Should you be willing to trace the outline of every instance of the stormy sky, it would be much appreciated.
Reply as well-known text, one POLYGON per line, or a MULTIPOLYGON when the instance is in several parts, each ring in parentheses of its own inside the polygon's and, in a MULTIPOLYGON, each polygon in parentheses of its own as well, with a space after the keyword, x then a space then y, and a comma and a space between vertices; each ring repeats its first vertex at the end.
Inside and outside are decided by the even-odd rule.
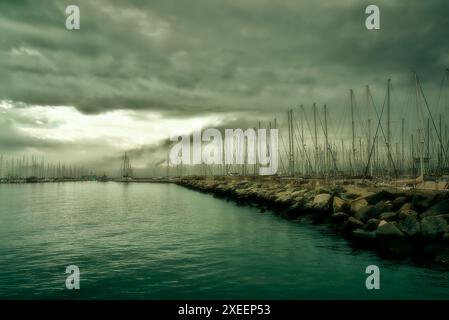
POLYGON ((448 90, 441 92, 440 88, 445 69, 449 66, 449 3, 444 0, 382 0, 368 1, 346 0, 130 0, 126 1, 102 0, 1 0, 0 8, 0 154, 39 154, 53 160, 91 163, 97 166, 108 166, 126 150, 133 152, 136 160, 149 167, 165 158, 166 139, 175 131, 189 132, 199 127, 254 127, 257 123, 278 117, 280 123, 286 119, 286 111, 303 103, 308 111, 313 103, 328 105, 331 129, 338 130, 348 121, 349 88, 355 88, 358 120, 366 120, 364 86, 370 84, 378 109, 382 105, 387 79, 391 77, 393 85, 393 123, 412 118, 410 95, 413 91, 413 72, 418 73, 434 113, 446 113, 444 101, 448 90), (370 31, 365 28, 365 9, 368 4, 377 4, 381 11, 381 30, 370 31), (69 31, 65 28, 65 8, 72 4, 78 5, 81 12, 81 30, 69 31))

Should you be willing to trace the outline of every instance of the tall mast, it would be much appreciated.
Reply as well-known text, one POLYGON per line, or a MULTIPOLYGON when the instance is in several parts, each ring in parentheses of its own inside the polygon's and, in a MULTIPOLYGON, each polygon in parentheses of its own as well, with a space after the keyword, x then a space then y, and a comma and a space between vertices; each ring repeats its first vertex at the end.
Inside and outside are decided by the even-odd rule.
POLYGON ((291 136, 291 149, 292 167, 292 175, 296 174, 295 173, 295 161, 294 144, 294 135, 293 118, 293 109, 291 109, 290 112, 290 118, 291 136))
MULTIPOLYGON (((438 161, 438 171, 442 171, 443 165, 443 155, 444 151, 443 144, 443 140, 440 143, 440 147, 438 161)), ((443 138, 442 129, 442 115, 440 112, 439 117, 439 134, 441 138, 442 140, 443 138)))
POLYGON ((421 116, 419 106, 419 94, 418 81, 418 77, 416 73, 414 74, 415 80, 416 100, 417 119, 418 123, 418 140, 419 146, 420 166, 420 175, 423 179, 424 177, 424 162, 423 158, 424 144, 424 138, 422 134, 421 121, 421 116))
POLYGON ((317 118, 316 109, 316 105, 314 102, 313 107, 314 125, 314 133, 315 151, 315 161, 316 173, 318 176, 318 148, 317 129, 317 118))
MULTIPOLYGON (((294 175, 294 143, 293 138, 294 140, 293 131, 293 110, 289 110, 288 113, 288 125, 289 155, 289 173, 290 175, 294 175)), ((271 121, 270 123, 270 129, 271 127, 271 121)))
POLYGON ((169 167, 170 163, 169 162, 169 151, 167 151, 167 155, 166 168, 166 177, 169 178, 170 172, 169 173, 170 168, 169 167))
POLYGON ((390 93, 391 79, 388 79, 387 84, 387 148, 388 170, 388 174, 389 178, 391 175, 391 129, 390 122, 391 124, 390 101, 391 103, 390 93))
POLYGON ((412 174, 415 174, 415 158, 416 160, 415 151, 415 147, 414 136, 415 135, 411 134, 411 149, 412 165, 412 174))
POLYGON ((327 118, 327 106, 328 105, 324 104, 324 129, 326 149, 325 152, 325 161, 326 171, 330 170, 329 169, 329 148, 328 137, 327 118))
POLYGON ((344 141, 345 140, 341 139, 341 167, 345 169, 344 170, 346 169, 345 156, 345 152, 344 141))
POLYGON ((369 168, 370 176, 373 176, 373 160, 370 159, 370 155, 373 158, 371 154, 370 153, 371 147, 372 149, 371 130, 371 113, 370 94, 370 89, 368 84, 366 87, 366 91, 368 119, 368 128, 367 147, 367 155, 369 163, 369 168))
POLYGON ((351 117, 352 137, 352 154, 353 162, 352 160, 353 170, 354 172, 352 173, 355 173, 355 160, 356 156, 355 137, 355 131, 354 112, 354 106, 353 95, 354 97, 353 89, 350 89, 350 101, 351 113, 351 117))
MULTIPOLYGON (((304 156, 307 156, 306 146, 304 140, 304 122, 305 112, 303 104, 301 104, 300 107, 301 113, 302 111, 302 116, 300 116, 301 134, 301 141, 302 147, 304 154, 304 156)), ((305 171, 307 175, 311 169, 309 166, 307 161, 306 160, 305 167, 305 171)))
POLYGON ((426 154, 427 160, 430 164, 430 120, 431 119, 427 118, 426 125, 426 154))
POLYGON ((401 125, 401 168, 402 172, 404 169, 405 153, 404 155, 405 149, 405 120, 406 119, 402 118, 401 125))

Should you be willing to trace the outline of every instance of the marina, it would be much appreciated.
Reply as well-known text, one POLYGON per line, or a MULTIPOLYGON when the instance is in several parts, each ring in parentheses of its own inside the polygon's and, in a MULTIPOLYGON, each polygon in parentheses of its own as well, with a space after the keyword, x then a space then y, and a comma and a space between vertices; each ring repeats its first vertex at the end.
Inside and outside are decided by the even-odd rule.
MULTIPOLYGON (((52 306, 40 300, 147 300, 142 312, 180 318, 255 317, 282 319, 304 315, 308 304, 315 318, 324 310, 362 318, 376 314, 385 319, 386 307, 365 305, 365 315, 356 313, 344 300, 449 300, 449 40, 449 1, 380 0, 376 3, 361 1, 293 0, 98 1, 78 0, 71 4, 55 0, 35 1, 1 0, 0 5, 0 69, 0 300, 39 300, 47 316, 52 306), (330 308, 300 300, 330 300, 330 308)), ((430 309, 415 304, 411 307, 399 306, 398 311, 428 314, 430 309)), ((135 309, 113 301, 112 309, 122 309, 126 318, 135 309)), ((29 309, 13 307, 12 312, 29 309)))
MULTIPOLYGON (((263 150, 257 154, 266 154, 268 161, 271 154, 278 153, 278 163, 274 176, 290 178, 319 179, 323 181, 339 179, 361 179, 384 185, 407 189, 423 189, 448 190, 449 173, 448 151, 449 145, 449 105, 449 70, 445 70, 435 105, 430 105, 417 74, 413 74, 409 97, 400 103, 395 95, 394 82, 387 78, 383 103, 375 102, 370 87, 366 85, 363 99, 356 99, 354 90, 349 90, 347 106, 343 115, 331 114, 327 103, 320 107, 315 103, 309 108, 303 105, 287 110, 285 118, 277 117, 265 122, 259 121, 254 128, 233 130, 231 135, 227 132, 224 142, 219 143, 210 137, 203 138, 197 133, 182 138, 187 141, 172 142, 173 149, 166 151, 167 157, 152 168, 152 173, 143 176, 131 166, 130 154, 126 153, 121 157, 120 171, 108 172, 92 163, 90 170, 83 165, 45 162, 44 155, 32 156, 0 154, 0 183, 78 181, 107 180, 126 182, 134 180, 146 180, 195 176, 258 176, 260 166, 265 165, 253 149, 256 141, 252 138, 257 130, 279 130, 279 144, 277 150, 272 149, 270 139, 264 139, 263 150), (227 150, 226 161, 205 163, 205 151, 208 147, 218 158, 227 150), (409 110, 402 114, 394 110, 409 110), (170 161, 169 152, 176 161, 170 161)), ((221 137, 220 131, 215 130, 217 134, 221 137)))

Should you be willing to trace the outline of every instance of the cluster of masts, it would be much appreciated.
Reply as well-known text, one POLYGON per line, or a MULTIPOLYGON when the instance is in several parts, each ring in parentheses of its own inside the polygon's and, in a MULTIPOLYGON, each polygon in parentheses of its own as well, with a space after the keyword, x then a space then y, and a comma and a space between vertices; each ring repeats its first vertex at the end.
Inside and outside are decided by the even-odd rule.
MULTIPOLYGON (((325 103, 321 109, 315 102, 309 110, 303 105, 287 111, 286 127, 280 126, 276 118, 263 124, 258 121, 256 129, 279 129, 279 169, 276 175, 320 178, 339 177, 395 179, 401 177, 443 177, 449 173, 449 157, 448 106, 444 105, 436 115, 432 112, 418 76, 414 74, 413 92, 408 103, 402 106, 403 114, 399 112, 401 106, 393 100, 392 79, 387 79, 385 96, 382 105, 376 106, 369 85, 365 89, 365 104, 364 109, 357 105, 354 90, 349 90, 348 104, 340 123, 333 123, 338 117, 329 117, 329 109, 325 103), (392 112, 396 119, 392 121, 392 112)), ((95 172, 80 166, 46 162, 42 157, 8 156, 0 155, 0 182, 29 179, 36 180, 52 179, 57 180, 89 180, 96 176, 95 172)), ((182 165, 170 166, 167 159, 165 176, 208 175, 257 175, 260 165, 182 165)), ((134 176, 129 155, 125 153, 121 163, 120 172, 121 179, 128 181, 134 176)), ((447 69, 440 88, 440 98, 445 84, 449 86, 449 71, 447 69)), ((235 145, 236 153, 246 151, 239 145, 235 145)), ((160 174, 164 175, 162 165, 160 174)))
MULTIPOLYGON (((329 123, 338 117, 329 117, 329 109, 326 104, 322 108, 313 103, 309 112, 304 105, 288 110, 286 126, 279 126, 278 118, 263 124, 259 122, 257 127, 266 129, 279 128, 279 137, 280 167, 277 175, 324 178, 331 177, 380 178, 387 180, 402 177, 441 177, 449 173, 449 163, 448 152, 449 146, 448 123, 448 106, 444 104, 444 109, 435 115, 432 111, 418 76, 414 74, 413 92, 410 96, 407 104, 401 106, 393 97, 392 83, 391 79, 387 79, 385 96, 382 105, 376 106, 370 87, 366 86, 364 91, 365 101, 364 106, 357 105, 354 90, 349 89, 348 103, 340 123, 329 123)), ((192 166, 178 165, 176 166, 167 166, 167 176, 177 176, 197 174, 204 175, 256 175, 258 165, 192 166)), ((446 71, 440 90, 440 97, 445 85, 449 84, 449 70, 446 71)))
POLYGON ((43 157, 33 156, 29 157, 23 156, 6 156, 2 154, 0 157, 0 182, 23 182, 27 181, 34 182, 48 180, 92 180, 96 175, 95 171, 89 169, 82 166, 76 166, 71 164, 46 162, 43 157))
MULTIPOLYGON (((392 179, 407 176, 411 177, 442 176, 449 172, 448 150, 449 142, 447 123, 443 123, 443 116, 440 112, 436 118, 432 113, 418 77, 415 73, 414 97, 411 104, 401 116, 399 128, 401 133, 394 137, 392 131, 391 111, 392 109, 391 80, 388 78, 385 98, 383 104, 380 108, 376 108, 370 87, 366 85, 366 100, 365 119, 356 119, 357 107, 353 89, 349 91, 349 102, 351 139, 338 138, 338 134, 330 135, 328 131, 328 112, 325 104, 323 108, 323 120, 319 117, 316 104, 312 106, 313 123, 310 124, 303 105, 298 110, 299 116, 295 119, 293 110, 288 111, 288 139, 281 139, 284 155, 281 159, 281 163, 284 173, 290 175, 296 175, 300 174, 320 177, 345 176, 366 178, 377 177, 392 179), (406 126, 406 117, 414 115, 414 120, 406 126), (356 127, 356 123, 361 125, 359 131, 356 127), (307 138, 307 128, 310 135, 307 138)), ((343 123, 337 130, 345 127, 343 123)))

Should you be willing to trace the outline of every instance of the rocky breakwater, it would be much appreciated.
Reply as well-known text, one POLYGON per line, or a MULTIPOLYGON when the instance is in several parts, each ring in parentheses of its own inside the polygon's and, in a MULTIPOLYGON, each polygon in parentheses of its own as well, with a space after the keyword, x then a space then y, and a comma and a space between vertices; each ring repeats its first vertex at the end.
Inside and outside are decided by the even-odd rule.
POLYGON ((182 186, 247 205, 253 205, 265 210, 270 210, 284 218, 314 224, 326 224, 356 245, 373 249, 384 255, 402 258, 413 258, 426 261, 435 261, 449 266, 449 196, 443 193, 422 193, 410 191, 402 192, 348 184, 330 185, 321 185, 315 182, 309 182, 277 179, 267 180, 253 180, 219 179, 215 180, 197 179, 184 179, 176 182, 182 186))

